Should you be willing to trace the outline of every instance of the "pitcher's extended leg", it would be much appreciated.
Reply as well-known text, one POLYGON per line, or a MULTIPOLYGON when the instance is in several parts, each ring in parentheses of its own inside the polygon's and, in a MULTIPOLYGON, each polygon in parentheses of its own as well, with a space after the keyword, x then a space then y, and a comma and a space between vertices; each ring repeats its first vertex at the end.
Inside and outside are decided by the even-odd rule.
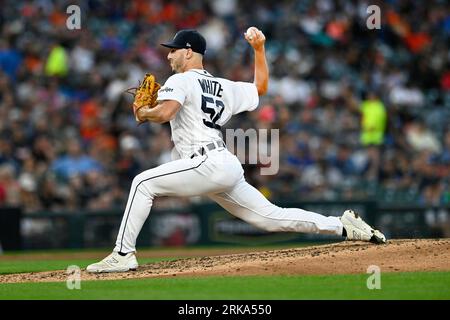
POLYGON ((153 202, 154 196, 191 196, 211 192, 215 190, 220 190, 219 187, 209 180, 202 173, 202 167, 207 159, 207 157, 197 157, 193 159, 182 159, 170 162, 149 170, 145 171, 138 175, 133 180, 124 214, 119 231, 114 251, 126 253, 134 251, 137 237, 150 212, 153 202))
POLYGON ((242 179, 236 186, 229 191, 207 195, 212 199, 233 215, 259 228, 273 232, 291 232, 314 233, 342 235, 343 229, 343 225, 338 217, 331 216, 327 217, 316 213, 296 208, 282 208, 273 204, 262 195, 259 191, 242 179))

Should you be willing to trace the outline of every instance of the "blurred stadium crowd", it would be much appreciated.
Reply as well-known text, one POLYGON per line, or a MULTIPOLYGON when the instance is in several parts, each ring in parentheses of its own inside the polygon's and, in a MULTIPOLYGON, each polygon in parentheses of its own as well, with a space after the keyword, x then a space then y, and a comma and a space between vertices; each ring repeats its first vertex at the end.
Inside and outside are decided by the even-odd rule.
MULTIPOLYGON (((136 85, 146 72, 154 72, 161 83, 172 73, 166 61, 167 50, 158 45, 182 28, 196 28, 207 38, 206 69, 217 76, 244 81, 253 81, 252 53, 242 34, 251 25, 257 26, 267 35, 266 49, 271 71, 269 94, 261 100, 258 111, 239 115, 229 123, 228 128, 280 128, 280 172, 274 176, 261 176, 258 165, 245 165, 247 179, 272 200, 365 199, 433 205, 450 203, 449 179, 450 174, 450 10, 446 1, 339 1, 239 1, 235 0, 183 1, 111 1, 89 0, 77 2, 81 9, 81 30, 68 30, 66 25, 68 1, 33 0, 27 1, 6 0, 1 4, 0 21, 0 205, 22 205, 27 211, 71 209, 103 209, 124 206, 132 178, 142 171, 170 160, 172 145, 168 126, 153 124, 136 125, 125 90, 136 85), (381 7, 381 30, 369 30, 366 26, 367 6, 376 3, 381 7)), ((169 205, 177 205, 181 200, 170 200, 169 205)))

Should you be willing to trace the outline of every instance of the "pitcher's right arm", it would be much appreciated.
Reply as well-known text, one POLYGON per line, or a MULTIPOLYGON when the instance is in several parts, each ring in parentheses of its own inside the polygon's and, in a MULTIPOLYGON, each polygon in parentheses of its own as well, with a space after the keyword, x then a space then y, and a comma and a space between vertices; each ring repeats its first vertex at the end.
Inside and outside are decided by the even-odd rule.
POLYGON ((265 53, 265 49, 264 45, 266 39, 264 35, 260 30, 255 27, 250 27, 245 34, 245 38, 248 42, 254 49, 255 68, 254 73, 254 83, 257 88, 259 96, 266 94, 268 89, 269 73, 268 66, 265 53))

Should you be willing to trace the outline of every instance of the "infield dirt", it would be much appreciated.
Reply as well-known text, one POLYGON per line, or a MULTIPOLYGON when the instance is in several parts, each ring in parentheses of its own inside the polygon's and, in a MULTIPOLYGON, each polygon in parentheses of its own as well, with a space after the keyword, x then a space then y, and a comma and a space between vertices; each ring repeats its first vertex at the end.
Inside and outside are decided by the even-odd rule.
MULTIPOLYGON (((301 248, 295 248, 279 250, 261 251, 227 254, 222 251, 203 249, 195 251, 192 257, 143 265, 134 272, 107 274, 90 274, 82 269, 81 280, 105 280, 159 277, 189 276, 194 277, 213 276, 278 275, 347 274, 366 273, 369 266, 376 265, 384 272, 446 271, 450 271, 450 239, 409 239, 405 240, 392 240, 382 246, 364 242, 345 242, 301 248)), ((0 275, 0 283, 67 281, 66 270, 0 275)), ((101 259, 105 256, 100 255, 92 259, 101 259)))

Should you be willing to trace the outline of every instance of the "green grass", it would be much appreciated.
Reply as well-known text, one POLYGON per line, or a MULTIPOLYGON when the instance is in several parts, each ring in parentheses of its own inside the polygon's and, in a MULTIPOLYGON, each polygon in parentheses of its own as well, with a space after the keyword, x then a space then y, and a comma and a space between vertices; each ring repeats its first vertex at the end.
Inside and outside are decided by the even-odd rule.
MULTIPOLYGON (((420 273, 381 273, 381 290, 368 290, 365 284, 370 274, 313 276, 260 276, 226 277, 204 277, 200 278, 186 277, 155 278, 107 281, 81 281, 81 290, 68 290, 65 282, 39 283, 0 284, 0 300, 11 299, 36 299, 81 300, 102 299, 113 300, 117 299, 150 300, 278 300, 326 299, 352 300, 367 299, 450 299, 450 272, 424 272, 420 273)), ((65 250, 63 251, 48 251, 44 253, 55 253, 51 260, 41 260, 37 253, 35 261, 31 256, 20 258, 21 252, 10 254, 15 259, 0 261, 0 274, 57 270, 64 270, 70 265, 77 265, 83 268, 97 259, 67 259, 66 253, 84 251, 65 250)), ((153 248, 149 251, 165 251, 164 258, 140 258, 139 263, 143 264, 176 258, 169 248, 153 248)), ((291 246, 280 245, 264 249, 272 249, 291 246)), ((182 248, 187 250, 199 248, 182 248)))
MULTIPOLYGON (((49 271, 58 270, 62 270, 67 269, 68 266, 72 265, 76 265, 83 268, 92 263, 97 262, 98 259, 56 259, 54 260, 22 260, 0 261, 0 274, 20 273, 29 272, 49 271)), ((166 260, 171 260, 176 258, 143 258, 138 260, 140 264, 143 264, 166 260)))
POLYGON ((108 299, 112 299, 187 300, 215 300, 248 299, 287 300, 316 299, 450 299, 450 272, 427 272, 425 273, 382 273, 381 278, 381 289, 370 290, 365 286, 369 274, 322 276, 281 276, 215 277, 195 278, 179 277, 151 279, 104 281, 82 281, 80 290, 68 290, 65 282, 55 283, 36 283, 0 284, 0 299, 108 299))

